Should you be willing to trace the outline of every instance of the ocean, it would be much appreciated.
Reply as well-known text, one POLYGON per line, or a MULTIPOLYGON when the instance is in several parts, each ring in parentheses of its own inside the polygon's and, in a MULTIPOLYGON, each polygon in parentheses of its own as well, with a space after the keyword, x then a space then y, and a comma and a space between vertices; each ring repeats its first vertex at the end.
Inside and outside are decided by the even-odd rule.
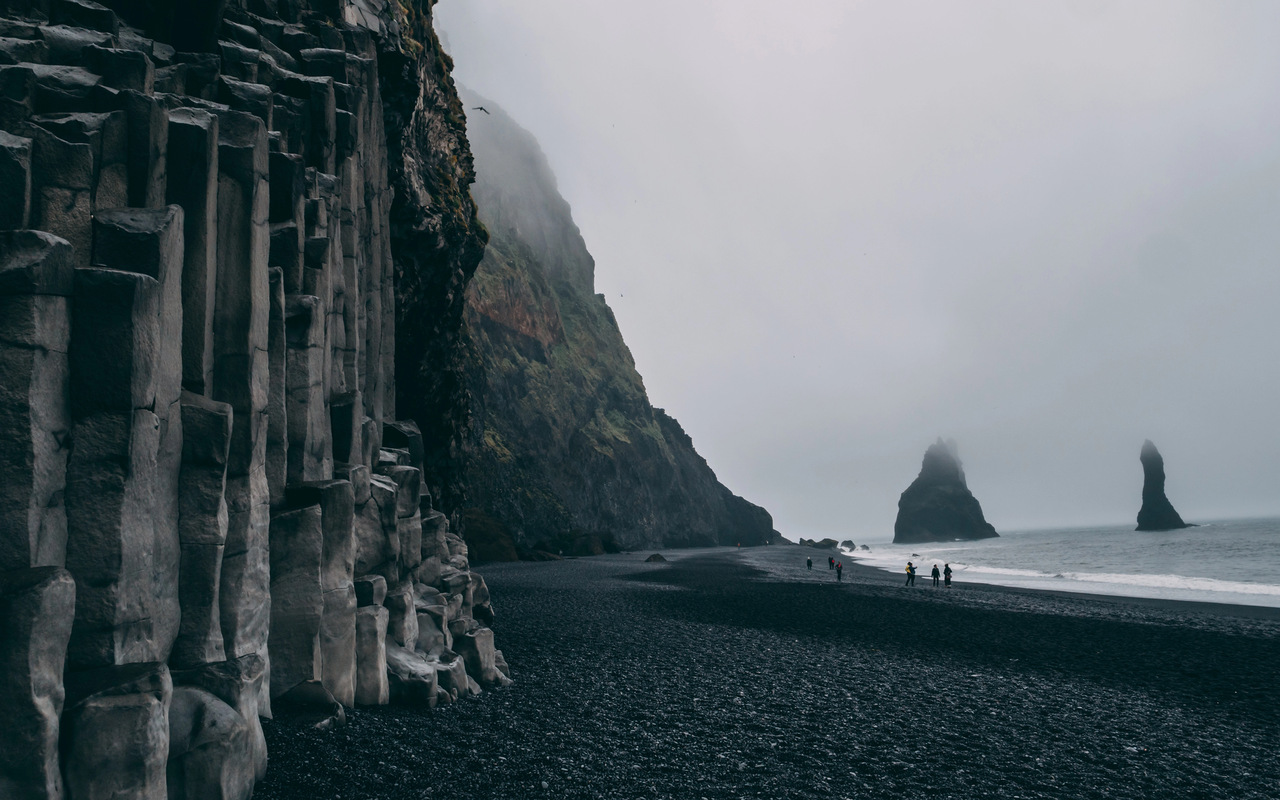
POLYGON ((950 562, 954 582, 969 582, 1083 593, 1280 607, 1280 518, 1214 521, 1181 531, 1137 532, 1131 526, 1052 529, 1001 533, 999 538, 968 542, 903 545, 869 543, 870 550, 850 554, 862 563, 902 575, 909 559, 917 565, 917 585, 929 585, 932 566, 950 562))

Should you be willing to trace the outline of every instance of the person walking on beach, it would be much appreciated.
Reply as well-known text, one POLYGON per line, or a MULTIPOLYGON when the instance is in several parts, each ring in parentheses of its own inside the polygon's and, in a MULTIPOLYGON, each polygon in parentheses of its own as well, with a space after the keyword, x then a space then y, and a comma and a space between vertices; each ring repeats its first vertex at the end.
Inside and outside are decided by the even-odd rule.
POLYGON ((950 568, 949 563, 945 563, 944 574, 945 588, 951 588, 952 569, 950 568))
POLYGON ((835 567, 836 571, 837 577, 838 582, 842 582, 842 571, 843 569, 842 562, 837 562, 835 567))
POLYGON ((912 562, 908 561, 906 569, 907 576, 906 583, 907 586, 913 586, 914 584, 916 570, 912 562))
POLYGON ((940 571, 935 563, 932 568, 932 584, 934 588, 939 587, 940 571))
POLYGON ((812 560, 811 556, 806 558, 807 569, 812 572, 812 560))
POLYGON ((835 562, 834 557, 829 556, 829 569, 834 569, 835 566, 835 562))

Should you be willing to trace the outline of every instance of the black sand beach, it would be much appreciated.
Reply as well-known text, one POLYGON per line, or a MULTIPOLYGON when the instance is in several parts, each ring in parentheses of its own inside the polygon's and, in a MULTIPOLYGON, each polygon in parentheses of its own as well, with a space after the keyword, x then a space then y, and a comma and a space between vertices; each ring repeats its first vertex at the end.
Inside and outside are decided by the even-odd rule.
POLYGON ((904 796, 1034 798, 1276 798, 1280 794, 1280 615, 1276 610, 1061 595, 975 585, 933 590, 923 575, 910 590, 886 573, 853 565, 838 586, 822 552, 790 545, 738 550, 668 551, 669 564, 644 564, 645 553, 548 563, 488 565, 484 570, 498 615, 494 628, 517 683, 476 699, 429 712, 387 708, 353 711, 345 728, 331 732, 306 731, 284 719, 266 724, 272 763, 256 798, 824 798, 904 796), (812 574, 802 566, 807 554, 815 556, 812 574))

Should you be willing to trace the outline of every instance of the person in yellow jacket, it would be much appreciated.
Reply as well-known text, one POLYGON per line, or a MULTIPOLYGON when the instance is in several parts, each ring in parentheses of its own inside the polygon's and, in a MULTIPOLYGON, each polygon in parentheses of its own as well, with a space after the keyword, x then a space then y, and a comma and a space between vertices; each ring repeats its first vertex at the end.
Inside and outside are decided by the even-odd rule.
POLYGON ((916 569, 911 561, 908 561, 906 568, 907 577, 906 582, 906 586, 913 586, 914 584, 916 569))

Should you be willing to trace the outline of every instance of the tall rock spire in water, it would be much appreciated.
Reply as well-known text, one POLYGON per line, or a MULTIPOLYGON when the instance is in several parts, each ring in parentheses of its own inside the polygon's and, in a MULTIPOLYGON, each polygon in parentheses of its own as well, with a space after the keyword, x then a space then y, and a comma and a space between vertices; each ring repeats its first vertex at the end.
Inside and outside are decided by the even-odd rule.
POLYGON ((1140 457, 1144 472, 1144 483, 1142 495, 1143 503, 1137 517, 1137 531, 1153 531, 1179 529, 1188 526, 1173 507, 1165 493, 1165 475, 1163 458, 1152 441, 1146 440, 1143 445, 1140 457))
POLYGON ((985 519, 979 503, 969 490, 954 441, 945 443, 940 437, 926 452, 919 475, 901 496, 895 527, 894 543, 913 543, 991 538, 999 535, 985 519))

